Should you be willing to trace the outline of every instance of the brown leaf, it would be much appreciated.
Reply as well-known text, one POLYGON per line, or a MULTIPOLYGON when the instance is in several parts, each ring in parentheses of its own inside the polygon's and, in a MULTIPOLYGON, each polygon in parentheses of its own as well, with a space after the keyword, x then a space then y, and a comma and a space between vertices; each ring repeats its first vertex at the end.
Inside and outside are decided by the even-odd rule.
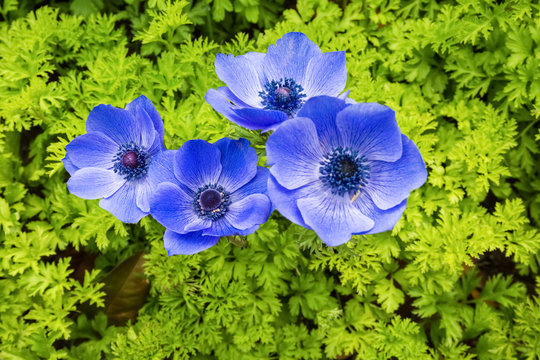
POLYGON ((144 260, 144 251, 132 256, 117 266, 107 274, 102 281, 105 285, 103 290, 106 294, 105 301, 105 312, 110 323, 116 325, 123 325, 129 320, 133 320, 137 317, 138 311, 144 304, 149 291, 149 281, 144 275, 143 268, 144 260))

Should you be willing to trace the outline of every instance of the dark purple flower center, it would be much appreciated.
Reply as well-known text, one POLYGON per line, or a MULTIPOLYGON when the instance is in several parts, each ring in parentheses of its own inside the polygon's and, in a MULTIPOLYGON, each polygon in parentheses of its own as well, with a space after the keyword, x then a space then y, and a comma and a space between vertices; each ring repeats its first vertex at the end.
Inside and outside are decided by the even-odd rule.
POLYGON ((123 166, 128 167, 132 169, 136 168, 138 165, 138 153, 134 151, 127 151, 122 157, 121 161, 123 166))
POLYGON ((342 196, 347 193, 353 196, 361 191, 367 183, 370 176, 370 167, 365 156, 358 156, 358 152, 350 148, 338 147, 325 155, 323 160, 320 164, 320 180, 331 189, 332 193, 342 196))
POLYGON ((206 190, 205 190, 200 194, 199 201, 201 208, 206 211, 211 211, 217 209, 221 204, 221 193, 214 189, 208 189, 206 190))
POLYGON ((303 98, 307 97, 303 92, 302 86, 296 83, 293 79, 285 78, 278 81, 272 80, 266 83, 264 87, 264 91, 259 92, 259 96, 261 97, 264 108, 265 109, 282 111, 291 117, 304 103, 303 98))
POLYGON ((119 146, 119 149, 113 160, 113 171, 122 176, 127 180, 140 179, 146 175, 151 158, 143 146, 140 146, 132 142, 119 146))
POLYGON ((216 220, 225 215, 231 202, 229 193, 225 191, 223 187, 215 184, 210 184, 199 188, 194 197, 193 204, 195 212, 202 218, 213 220, 216 220))

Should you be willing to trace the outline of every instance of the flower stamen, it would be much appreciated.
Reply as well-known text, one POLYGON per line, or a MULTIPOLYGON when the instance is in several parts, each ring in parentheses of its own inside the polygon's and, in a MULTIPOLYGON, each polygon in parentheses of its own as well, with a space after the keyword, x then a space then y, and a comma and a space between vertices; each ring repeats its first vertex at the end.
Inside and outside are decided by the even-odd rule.
POLYGON ((272 80, 266 83, 264 87, 264 91, 259 92, 259 95, 262 99, 262 104, 265 109, 282 111, 291 116, 302 106, 304 102, 302 99, 306 97, 303 87, 290 78, 283 78, 278 81, 272 80))
POLYGON ((213 221, 218 219, 225 215, 231 202, 229 193, 225 191, 223 187, 215 184, 209 184, 198 189, 193 198, 193 204, 195 212, 202 218, 213 220, 213 221))
POLYGON ((151 159, 144 146, 140 146, 132 142, 120 146, 113 160, 113 171, 118 174, 123 176, 127 180, 140 179, 146 175, 151 159))
POLYGON ((321 167, 318 169, 321 175, 319 179, 330 188, 332 193, 342 196, 347 192, 352 196, 351 203, 360 195, 370 176, 370 167, 365 156, 358 156, 358 152, 349 148, 345 148, 340 146, 325 155, 324 160, 320 162, 321 167))

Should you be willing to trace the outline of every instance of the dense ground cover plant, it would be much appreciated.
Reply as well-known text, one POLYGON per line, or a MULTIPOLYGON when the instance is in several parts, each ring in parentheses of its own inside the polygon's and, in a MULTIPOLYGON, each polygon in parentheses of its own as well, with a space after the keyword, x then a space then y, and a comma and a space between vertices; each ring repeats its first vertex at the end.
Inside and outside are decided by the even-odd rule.
POLYGON ((539 355, 540 309, 538 293, 540 208, 538 98, 540 94, 538 2, 524 1, 344 1, 307 0, 279 3, 216 0, 209 2, 130 1, 52 2, 50 7, 36 2, 5 1, 0 8, 0 115, 1 121, 0 188, 0 356, 9 359, 179 358, 388 359, 533 359, 539 355), (240 55, 252 51, 263 52, 289 31, 302 31, 325 52, 346 51, 349 95, 358 102, 378 102, 394 109, 400 130, 417 144, 428 170, 427 184, 410 195, 404 215, 391 232, 356 236, 346 245, 329 249, 311 231, 292 224, 275 213, 257 232, 244 238, 221 239, 214 247, 192 256, 167 257, 162 241, 163 227, 146 216, 138 225, 125 225, 93 201, 83 200, 69 194, 65 183, 69 177, 62 164, 68 142, 84 133, 87 115, 98 103, 122 107, 143 93, 153 102, 164 120, 166 148, 176 149, 190 139, 199 138, 213 143, 224 136, 248 139, 259 155, 259 165, 266 165, 264 145, 267 135, 241 129, 215 112, 203 99, 207 89, 222 86, 213 69, 216 53, 240 55), (136 291, 129 313, 122 317, 117 310, 123 289, 136 291))

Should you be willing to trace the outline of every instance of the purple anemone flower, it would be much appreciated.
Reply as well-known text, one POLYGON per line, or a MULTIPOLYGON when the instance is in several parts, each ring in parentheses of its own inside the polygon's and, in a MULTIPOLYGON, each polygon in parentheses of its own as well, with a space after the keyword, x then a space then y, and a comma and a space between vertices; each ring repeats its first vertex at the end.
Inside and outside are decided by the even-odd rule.
MULTIPOLYGON (((288 119, 293 118, 307 100, 318 95, 337 96, 345 89, 347 75, 345 51, 323 53, 304 33, 292 32, 286 34, 273 45, 269 46, 267 53, 250 52, 236 57, 232 55, 218 54, 215 60, 216 75, 228 86, 208 90, 205 96, 206 101, 218 112, 233 122, 248 129, 265 131, 272 130, 288 119)), ((345 99, 347 94, 342 94, 345 99)))
POLYGON ((249 147, 249 141, 245 139, 234 140, 223 138, 213 144, 200 140, 188 140, 179 150, 163 152, 155 161, 163 176, 150 202, 151 215, 166 228, 164 236, 164 245, 169 255, 192 254, 202 251, 216 244, 221 236, 247 235, 252 233, 267 220, 272 210, 271 203, 267 195, 268 169, 257 166, 257 156, 255 150, 249 147))
POLYGON ((324 243, 333 247, 347 242, 353 234, 372 234, 392 229, 403 213, 410 191, 419 187, 426 181, 427 173, 421 154, 415 144, 401 133, 396 121, 394 112, 391 108, 375 103, 364 103, 351 105, 340 99, 322 96, 308 100, 296 118, 281 125, 269 138, 266 144, 267 157, 270 170, 268 192, 273 204, 280 213, 293 222, 316 232, 324 243))
POLYGON ((73 139, 66 147, 66 155, 63 160, 64 166, 71 176, 67 183, 68 189, 72 194, 85 199, 101 199, 99 205, 123 222, 136 223, 143 217, 149 214, 149 200, 153 186, 152 177, 154 157, 165 149, 163 145, 164 127, 160 116, 149 99, 142 95, 127 105, 124 110, 108 105, 98 105, 90 112, 86 124, 87 133, 73 139))

